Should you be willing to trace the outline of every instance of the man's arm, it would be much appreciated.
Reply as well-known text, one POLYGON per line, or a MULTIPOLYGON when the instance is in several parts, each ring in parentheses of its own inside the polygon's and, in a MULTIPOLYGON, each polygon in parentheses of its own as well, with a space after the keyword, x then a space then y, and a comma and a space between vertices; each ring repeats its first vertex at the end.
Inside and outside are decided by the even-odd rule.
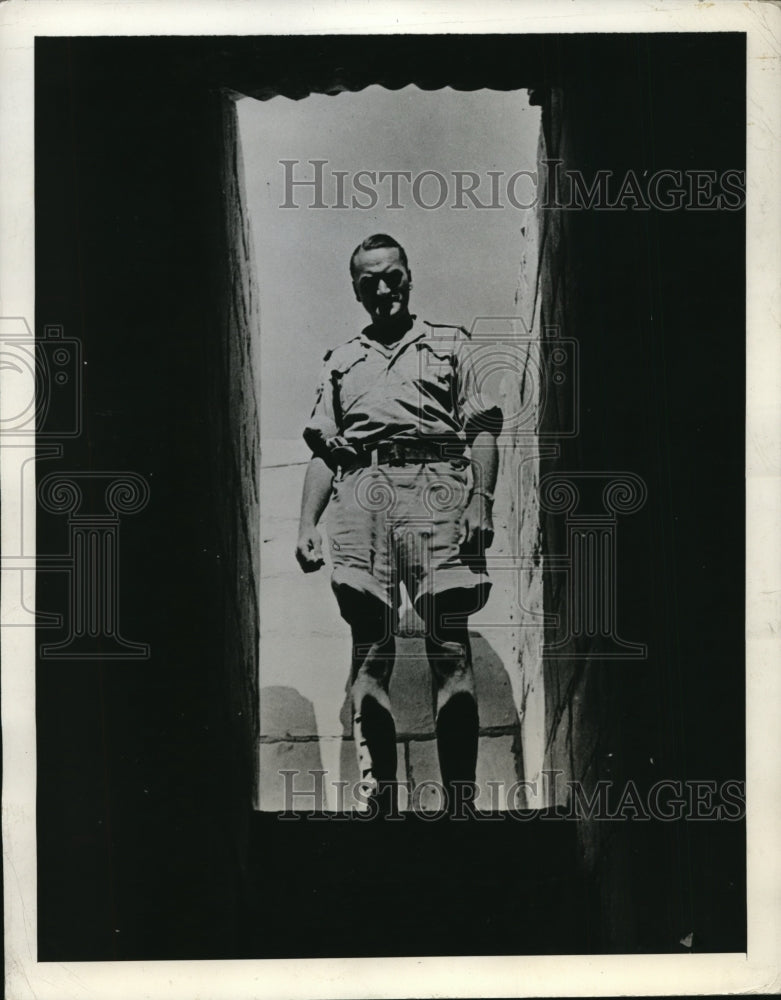
POLYGON ((464 529, 463 551, 481 554, 492 544, 494 535, 492 518, 493 496, 498 470, 498 452, 497 439, 503 428, 502 408, 484 392, 477 378, 477 364, 480 352, 478 347, 460 339, 456 348, 456 412, 460 416, 471 452, 473 487, 464 515, 463 523, 464 529))
POLYGON ((314 572, 324 565, 321 536, 316 526, 328 502, 335 473, 320 456, 313 456, 307 468, 302 497, 298 539, 295 556, 304 572, 314 572))
POLYGON ((464 514, 465 536, 463 546, 468 550, 482 552, 489 548, 493 541, 494 534, 492 516, 493 494, 497 478, 498 460, 497 433, 490 430, 481 430, 475 436, 471 446, 471 458, 473 482, 472 493, 464 514))

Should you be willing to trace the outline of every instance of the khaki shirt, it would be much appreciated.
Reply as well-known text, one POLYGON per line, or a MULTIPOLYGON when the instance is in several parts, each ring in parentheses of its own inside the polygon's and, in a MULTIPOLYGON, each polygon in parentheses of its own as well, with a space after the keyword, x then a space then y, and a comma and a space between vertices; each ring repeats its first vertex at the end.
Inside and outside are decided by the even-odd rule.
POLYGON ((456 327, 435 325, 415 320, 412 327, 398 343, 388 347, 361 334, 326 354, 318 386, 315 405, 304 432, 304 438, 314 453, 365 447, 394 438, 468 442, 469 432, 488 426, 479 419, 496 420, 500 415, 498 408, 481 390, 475 364, 475 353, 465 333, 456 327))

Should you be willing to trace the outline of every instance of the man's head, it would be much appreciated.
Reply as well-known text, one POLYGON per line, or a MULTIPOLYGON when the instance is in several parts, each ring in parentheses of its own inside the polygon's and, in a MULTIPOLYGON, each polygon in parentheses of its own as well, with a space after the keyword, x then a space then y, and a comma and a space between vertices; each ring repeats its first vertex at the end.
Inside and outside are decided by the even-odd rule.
POLYGON ((393 327, 407 322, 409 318, 408 303, 411 286, 411 275, 406 254, 402 246, 393 238, 384 234, 375 234, 364 239, 354 251, 350 260, 350 270, 356 298, 368 312, 375 326, 381 328, 393 327))

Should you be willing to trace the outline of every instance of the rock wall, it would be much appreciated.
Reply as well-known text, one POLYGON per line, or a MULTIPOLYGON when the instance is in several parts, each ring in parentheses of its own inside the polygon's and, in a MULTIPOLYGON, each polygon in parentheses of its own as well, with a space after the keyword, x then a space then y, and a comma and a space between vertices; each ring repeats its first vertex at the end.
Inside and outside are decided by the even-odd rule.
POLYGON ((668 211, 631 202, 610 206, 631 172, 641 188, 655 171, 740 170, 744 161, 740 39, 729 35, 704 41, 683 37, 615 39, 608 64, 599 57, 603 43, 585 39, 575 58, 560 66, 555 83, 535 94, 543 109, 538 297, 549 381, 540 439, 555 446, 540 459, 545 614, 545 763, 559 773, 552 800, 564 809, 605 782, 609 814, 636 793, 642 812, 626 809, 619 820, 583 819, 578 825, 582 868, 592 887, 599 947, 614 951, 684 950, 694 944, 707 950, 745 941, 741 906, 743 829, 741 823, 645 820, 644 805, 659 780, 686 782, 706 778, 717 783, 743 774, 742 529, 743 212, 698 209, 689 196, 686 208, 668 211), (600 170, 608 174, 608 204, 567 208, 574 173, 590 186, 600 170), (556 382, 556 352, 563 339, 574 342, 556 382), (717 67, 731 67, 731 87, 717 67), (707 45, 711 57, 698 56, 697 44, 707 45))

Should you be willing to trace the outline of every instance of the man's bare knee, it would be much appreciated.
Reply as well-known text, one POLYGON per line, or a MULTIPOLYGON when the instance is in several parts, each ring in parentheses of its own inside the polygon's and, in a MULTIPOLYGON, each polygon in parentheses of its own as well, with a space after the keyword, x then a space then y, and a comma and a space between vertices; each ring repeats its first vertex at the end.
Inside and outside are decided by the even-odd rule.
POLYGON ((468 646, 465 642, 451 641, 439 642, 427 641, 427 655, 432 674, 434 689, 438 694, 438 704, 442 702, 442 696, 460 691, 474 693, 474 684, 472 666, 468 646))
POLYGON ((395 643, 392 634, 374 642, 362 642, 353 640, 353 684, 362 679, 366 681, 379 683, 387 688, 395 659, 395 643))

